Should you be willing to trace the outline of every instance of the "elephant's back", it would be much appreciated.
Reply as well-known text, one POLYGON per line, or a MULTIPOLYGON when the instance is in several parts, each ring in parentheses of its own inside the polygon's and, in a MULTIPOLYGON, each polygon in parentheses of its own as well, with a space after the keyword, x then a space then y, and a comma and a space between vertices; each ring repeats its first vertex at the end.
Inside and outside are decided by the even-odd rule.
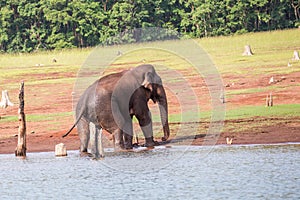
POLYGON ((116 73, 114 73, 101 77, 98 82, 98 88, 101 88, 107 90, 113 90, 113 89, 118 82, 121 78, 128 70, 124 70, 124 71, 116 73))

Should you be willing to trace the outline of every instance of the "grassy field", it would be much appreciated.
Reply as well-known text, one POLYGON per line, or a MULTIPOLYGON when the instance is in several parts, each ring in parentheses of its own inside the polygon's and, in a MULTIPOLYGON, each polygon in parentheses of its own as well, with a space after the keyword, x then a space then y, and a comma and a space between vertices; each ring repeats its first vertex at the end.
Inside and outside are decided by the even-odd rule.
POLYGON ((300 70, 299 66, 300 66, 299 62, 295 62, 291 61, 294 50, 300 51, 300 41, 299 39, 300 29, 291 29, 293 30, 274 31, 270 32, 252 33, 241 35, 237 35, 226 37, 206 38, 198 40, 200 45, 210 54, 221 74, 229 73, 230 74, 234 73, 242 75, 254 75, 266 73, 272 74, 273 73, 280 73, 285 74, 300 70), (246 57, 242 55, 245 45, 250 45, 255 56, 246 57), (288 61, 295 65, 293 66, 295 67, 287 68, 288 61))
MULTIPOLYGON (((300 72, 300 62, 291 60, 294 50, 300 51, 299 29, 281 31, 254 33, 224 37, 206 38, 195 40, 208 54, 217 68, 222 77, 232 76, 230 82, 238 82, 244 78, 254 78, 259 75, 288 75, 293 73, 300 72), (250 44, 255 55, 247 57, 242 56, 244 46, 250 44), (288 67, 288 63, 293 65, 288 67)), ((27 86, 37 87, 42 86, 36 97, 51 96, 51 91, 47 90, 47 85, 55 85, 59 88, 61 84, 73 85, 76 80, 76 75, 78 71, 84 64, 89 55, 93 52, 93 49, 70 49, 72 50, 55 51, 26 54, 0 54, 0 90, 18 91, 20 80, 25 80, 27 86)), ((169 52, 149 49, 141 49, 141 50, 129 53, 114 60, 113 65, 107 69, 107 73, 122 68, 126 68, 147 62, 169 67, 180 72, 189 80, 197 73, 185 59, 169 52)), ((272 108, 265 108, 262 104, 261 106, 249 105, 241 105, 238 107, 231 107, 226 109, 226 119, 230 119, 251 118, 256 116, 275 117, 300 117, 300 99, 297 103, 284 105, 279 105, 272 108)), ((273 91, 284 91, 290 86, 273 85, 265 87, 241 88, 226 91, 226 96, 232 100, 239 95, 273 91)), ((68 111, 64 110, 55 114, 50 112, 40 113, 30 113, 27 119, 32 122, 47 121, 55 121, 55 123, 59 123, 58 119, 72 116, 71 110, 68 111)), ((204 109, 201 113, 201 120, 208 121, 211 116, 210 111, 204 109)), ((0 121, 0 125, 8 122, 12 122, 16 120, 16 116, 5 116, 0 121)), ((176 122, 180 121, 181 114, 170 114, 170 122, 176 122)), ((34 105, 37 101, 29 97, 28 105, 34 105)), ((177 79, 167 80, 171 83, 176 83, 177 79)), ((12 97, 13 102, 18 102, 17 97, 12 97)), ((300 86, 300 84, 296 83, 290 87, 295 87, 300 86)), ((160 121, 156 116, 154 121, 160 121)), ((39 102, 40 106, 45 102, 39 102)))

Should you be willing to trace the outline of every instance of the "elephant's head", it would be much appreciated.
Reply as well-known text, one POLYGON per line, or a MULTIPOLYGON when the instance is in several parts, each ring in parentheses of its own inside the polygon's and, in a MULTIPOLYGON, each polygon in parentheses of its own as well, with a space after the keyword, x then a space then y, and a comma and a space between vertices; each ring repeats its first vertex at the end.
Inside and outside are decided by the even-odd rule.
MULTIPOLYGON (((133 96, 141 87, 145 88, 146 96, 147 100, 152 99, 155 103, 157 102, 159 106, 162 125, 163 126, 164 136, 162 139, 164 141, 168 139, 170 134, 168 120, 168 108, 166 95, 161 79, 157 74, 153 66, 151 65, 141 65, 137 67, 123 73, 122 76, 114 88, 112 96, 112 109, 115 121, 121 129, 127 133, 132 133, 130 113, 129 102, 133 102, 133 96), (127 113, 126 115, 122 115, 122 113, 127 113), (127 118, 122 118, 127 116, 127 118)), ((148 125, 145 125, 142 129, 144 133, 151 134, 149 135, 145 135, 145 137, 149 136, 150 138, 153 134, 152 127, 152 122, 148 125)), ((138 99, 135 103, 141 99, 137 98, 138 99)))
POLYGON ((168 119, 168 108, 167 99, 164 87, 163 87, 161 78, 158 76, 154 69, 152 65, 143 65, 138 67, 145 71, 144 75, 144 79, 142 83, 142 86, 149 90, 150 98, 155 103, 157 102, 159 106, 160 113, 162 126, 163 126, 164 137, 162 137, 162 140, 165 141, 169 138, 170 133, 168 119))

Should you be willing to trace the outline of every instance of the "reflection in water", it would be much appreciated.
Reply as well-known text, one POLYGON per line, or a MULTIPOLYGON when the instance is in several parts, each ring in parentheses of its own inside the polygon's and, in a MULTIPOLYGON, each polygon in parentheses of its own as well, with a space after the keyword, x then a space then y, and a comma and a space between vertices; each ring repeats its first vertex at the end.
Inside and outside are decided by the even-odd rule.
POLYGON ((1 199, 31 199, 35 198, 42 199, 46 198, 53 199, 79 199, 97 197, 103 199, 211 199, 264 199, 299 199, 300 169, 299 144, 290 144, 288 145, 281 145, 225 146, 206 147, 186 146, 175 146, 171 148, 160 148, 149 151, 116 154, 108 152, 104 160, 96 161, 89 158, 81 158, 77 151, 68 152, 68 157, 56 158, 53 153, 29 153, 26 160, 15 158, 13 154, 7 155, 0 155, 0 175, 1 199))

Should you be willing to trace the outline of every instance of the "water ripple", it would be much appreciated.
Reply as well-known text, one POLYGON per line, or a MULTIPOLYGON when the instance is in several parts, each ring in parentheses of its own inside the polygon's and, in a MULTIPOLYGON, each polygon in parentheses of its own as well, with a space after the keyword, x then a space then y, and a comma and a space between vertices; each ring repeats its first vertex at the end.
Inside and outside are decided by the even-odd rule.
POLYGON ((217 146, 207 154, 206 147, 177 147, 141 153, 135 153, 116 155, 108 155, 102 162, 80 157, 78 152, 70 152, 67 158, 56 158, 53 153, 29 153, 26 160, 16 158, 12 155, 0 155, 1 166, 0 171, 0 177, 1 199, 73 199, 94 198, 98 197, 102 199, 232 199, 299 199, 300 171, 299 144, 292 144, 288 145, 217 146))

